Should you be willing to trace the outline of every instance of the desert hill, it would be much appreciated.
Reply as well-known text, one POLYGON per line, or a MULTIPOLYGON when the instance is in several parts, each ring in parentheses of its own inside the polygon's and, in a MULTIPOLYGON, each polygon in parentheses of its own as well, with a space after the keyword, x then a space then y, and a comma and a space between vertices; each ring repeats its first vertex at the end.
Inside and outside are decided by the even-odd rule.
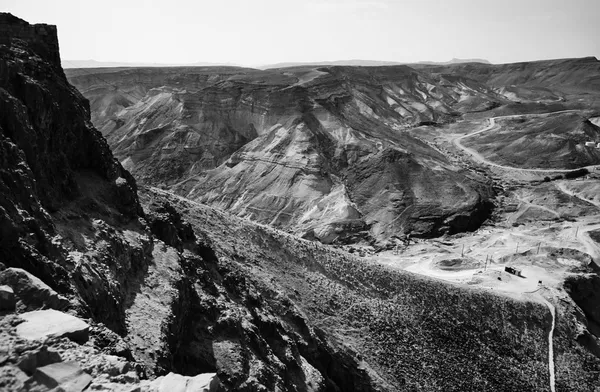
POLYGON ((485 110, 508 101, 485 86, 465 77, 429 76, 406 66, 388 67, 297 67, 264 71, 228 68, 103 70, 97 75, 70 69, 70 80, 91 100, 92 120, 104 134, 123 165, 145 184, 164 186, 190 198, 306 236, 313 236, 327 242, 339 238, 358 236, 383 241, 412 230, 415 234, 427 236, 476 228, 487 215, 490 189, 481 179, 454 166, 433 148, 403 131, 409 127, 422 123, 448 122, 466 112, 485 110), (443 183, 453 191, 443 196, 434 192, 414 192, 418 188, 432 188, 431 183, 443 183), (375 180, 385 173, 392 186, 386 190, 388 182, 375 180), (414 170, 410 179, 403 174, 410 165, 414 170), (119 87, 112 91, 107 82, 119 87), (378 171, 364 169, 377 166, 378 171))
POLYGON ((490 86, 498 88, 516 87, 520 86, 525 88, 540 89, 550 92, 556 90, 568 94, 600 91, 600 79, 598 75, 600 71, 600 61, 594 57, 584 57, 586 58, 546 60, 518 63, 504 64, 457 64, 438 66, 423 65, 422 67, 430 72, 436 73, 466 76, 490 86))
POLYGON ((594 165, 600 163, 600 150, 596 146, 600 140, 600 128, 590 122, 587 117, 580 112, 569 112, 550 115, 532 117, 518 116, 497 120, 499 127, 496 131, 492 130, 488 132, 465 139, 465 145, 473 148, 492 161, 500 164, 523 168, 574 169, 594 165), (533 149, 538 154, 530 154, 533 149))
MULTIPOLYGON (((570 110, 586 110, 589 118, 600 99, 600 88, 594 82, 600 73, 597 59, 583 58, 494 65, 482 63, 422 64, 362 67, 300 65, 264 70, 230 67, 138 68, 123 69, 67 70, 68 79, 91 101, 92 120, 107 139, 120 162, 143 183, 170 189, 181 195, 322 242, 367 240, 382 244, 408 233, 425 237, 476 229, 489 215, 492 192, 488 181, 475 172, 448 160, 431 142, 424 143, 415 126, 438 126, 468 120, 502 116, 570 110)), ((486 156, 488 150, 496 150, 517 167, 533 168, 539 163, 526 160, 559 154, 560 158, 547 168, 571 169, 600 163, 595 150, 579 148, 589 134, 563 140, 543 134, 544 124, 531 118, 529 136, 544 142, 510 141, 518 135, 500 118, 497 125, 508 127, 502 132, 488 132, 478 138, 465 139, 473 149, 486 156), (521 155, 527 159, 512 159, 511 154, 521 155), (477 140, 484 148, 478 151, 477 140)), ((553 132, 565 133, 582 126, 567 117, 553 132)))

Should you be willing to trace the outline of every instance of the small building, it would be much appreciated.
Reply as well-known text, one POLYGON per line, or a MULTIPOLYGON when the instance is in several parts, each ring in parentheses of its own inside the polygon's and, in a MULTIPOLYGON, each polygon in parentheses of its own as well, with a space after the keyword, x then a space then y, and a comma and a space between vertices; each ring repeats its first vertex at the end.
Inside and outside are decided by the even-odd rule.
POLYGON ((505 269, 505 271, 511 274, 518 276, 522 276, 521 274, 521 270, 517 269, 513 267, 506 266, 505 269))
POLYGON ((585 141, 585 146, 588 147, 594 147, 596 146, 596 142, 590 141, 586 142, 585 141))
POLYGON ((600 143, 597 143, 597 144, 596 148, 599 149, 600 149, 600 143))

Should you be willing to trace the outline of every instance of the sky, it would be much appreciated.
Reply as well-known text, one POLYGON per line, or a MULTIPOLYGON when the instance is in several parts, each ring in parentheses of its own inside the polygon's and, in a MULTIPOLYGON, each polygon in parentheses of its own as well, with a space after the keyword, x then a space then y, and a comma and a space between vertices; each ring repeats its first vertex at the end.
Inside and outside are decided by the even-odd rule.
POLYGON ((495 63, 504 63, 559 58, 594 56, 600 59, 600 0, 294 0, 107 0, 95 1, 73 0, 0 0, 0 11, 9 12, 31 23, 45 23, 57 25, 62 59, 129 62, 180 63, 211 62, 254 66, 284 62, 306 62, 356 59, 407 62, 480 58, 495 63))

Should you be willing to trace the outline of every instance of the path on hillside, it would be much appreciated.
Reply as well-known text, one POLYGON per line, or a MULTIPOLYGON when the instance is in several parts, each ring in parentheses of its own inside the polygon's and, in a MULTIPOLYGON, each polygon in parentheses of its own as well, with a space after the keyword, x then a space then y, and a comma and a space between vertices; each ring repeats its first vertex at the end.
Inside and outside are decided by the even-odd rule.
MULTIPOLYGON (((465 146, 461 143, 463 139, 489 131, 496 127, 496 120, 515 118, 527 116, 534 117, 539 117, 557 114, 575 112, 581 112, 578 110, 565 110, 556 112, 537 114, 524 114, 501 116, 489 118, 489 125, 483 129, 464 135, 456 137, 452 141, 454 145, 469 154, 477 161, 493 167, 495 167, 507 170, 514 170, 523 172, 546 173, 568 173, 580 169, 548 169, 534 168, 530 169, 503 165, 492 162, 473 149, 465 146)), ((596 165, 581 167, 590 170, 596 166, 596 165)))
POLYGON ((550 312, 552 319, 551 328, 549 332, 548 339, 548 363, 550 382, 550 388, 551 392, 555 392, 555 368, 554 364, 553 341, 553 336, 555 325, 555 307, 547 300, 543 296, 539 295, 542 300, 547 306, 550 312))
MULTIPOLYGON (((586 217, 589 223, 583 222, 577 222, 580 230, 576 230, 576 236, 584 246, 587 252, 591 256, 593 261, 600 267, 600 247, 590 236, 588 232, 593 231, 600 230, 600 216, 596 215, 586 217)), ((567 188, 563 182, 559 182, 555 184, 557 189, 558 189, 565 194, 596 206, 600 211, 600 202, 582 197, 574 191, 567 188)))

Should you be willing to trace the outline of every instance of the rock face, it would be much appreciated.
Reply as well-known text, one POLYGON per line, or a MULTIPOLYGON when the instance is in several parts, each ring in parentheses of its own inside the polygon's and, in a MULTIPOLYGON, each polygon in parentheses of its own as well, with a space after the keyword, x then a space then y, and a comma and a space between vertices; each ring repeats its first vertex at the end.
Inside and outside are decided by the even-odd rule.
POLYGON ((25 308, 31 310, 44 307, 60 310, 69 306, 69 301, 32 274, 20 268, 8 268, 0 273, 0 284, 6 284, 15 288, 19 301, 23 304, 25 308))
POLYGON ((9 286, 5 285, 0 285, 0 311, 10 310, 14 310, 16 305, 16 300, 13 289, 9 286))
POLYGON ((66 392, 80 392, 86 389, 92 381, 92 377, 88 374, 82 371, 78 364, 74 361, 62 362, 37 368, 37 369, 33 377, 34 382, 41 386, 51 389, 57 387, 66 392))
POLYGON ((93 71, 69 70, 70 79, 92 102, 93 121, 107 138, 117 157, 143 184, 163 185, 182 195, 254 220, 327 242, 369 237, 381 241, 408 232, 422 236, 475 229, 488 215, 487 200, 492 192, 480 179, 455 167, 433 148, 403 131, 419 123, 450 122, 462 113, 488 109, 507 100, 483 85, 464 77, 432 76, 405 66, 361 68, 357 67, 314 67, 306 66, 263 71, 231 68, 133 69, 121 71, 97 70, 99 79, 94 79, 93 71), (100 80, 107 80, 119 86, 119 91, 108 91, 100 80), (444 196, 431 191, 430 181, 439 190, 448 190, 444 196), (361 184, 353 186, 359 171, 361 184), (408 180, 402 173, 416 173, 408 180))
POLYGON ((0 180, 0 259, 8 266, 23 267, 43 280, 51 281, 54 287, 64 286, 66 276, 65 263, 51 263, 51 259, 60 259, 60 252, 51 239, 55 232, 50 213, 55 212, 83 194, 88 184, 83 187, 85 179, 95 178, 102 186, 97 189, 99 198, 109 200, 113 208, 125 216, 135 216, 140 212, 133 179, 114 159, 104 138, 89 123, 89 109, 87 103, 75 89, 69 85, 60 66, 56 29, 43 25, 30 26, 25 22, 8 14, 1 14, 0 25, 7 33, 2 35, 0 50, 0 112, 4 113, 0 120, 0 156, 2 174, 0 180), (125 191, 130 197, 117 197, 118 192, 122 192, 115 183, 118 178, 126 179, 125 191))
MULTIPOLYGON (((56 29, 30 25, 14 16, 0 13, 0 25, 3 32, 0 48, 0 169, 0 260, 10 268, 3 272, 3 278, 20 286, 16 297, 28 306, 48 305, 58 294, 67 298, 76 317, 51 309, 23 313, 20 318, 0 317, 0 334, 8 349, 0 364, 2 387, 18 390, 27 382, 36 382, 35 375, 60 384, 43 365, 64 366, 71 359, 87 364, 84 371, 92 376, 92 388, 110 385, 109 390, 128 390, 142 379, 172 372, 191 377, 204 373, 217 373, 224 390, 251 391, 262 389, 305 390, 307 384, 320 383, 334 389, 348 390, 348 380, 354 380, 364 390, 374 390, 375 384, 357 361, 314 331, 297 308, 277 296, 269 307, 258 313, 251 310, 260 296, 244 283, 250 274, 236 262, 220 261, 206 236, 197 236, 177 211, 164 202, 150 203, 147 220, 138 200, 135 181, 113 157, 103 136, 90 124, 88 102, 66 81, 58 59, 56 29), (36 347, 46 341, 61 353, 54 363, 31 361, 26 374, 18 367, 27 352, 38 358, 36 347), (127 370, 118 370, 104 354, 120 355, 136 364, 127 370), (296 347, 307 345, 311 349, 302 355, 296 347), (77 343, 89 338, 90 342, 83 347, 77 343), (281 311, 291 316, 281 320, 281 311), (337 365, 328 369, 333 357, 337 365), (61 337, 75 338, 75 343, 61 337)), ((89 380, 77 371, 67 373, 75 388, 83 388, 89 380)))

